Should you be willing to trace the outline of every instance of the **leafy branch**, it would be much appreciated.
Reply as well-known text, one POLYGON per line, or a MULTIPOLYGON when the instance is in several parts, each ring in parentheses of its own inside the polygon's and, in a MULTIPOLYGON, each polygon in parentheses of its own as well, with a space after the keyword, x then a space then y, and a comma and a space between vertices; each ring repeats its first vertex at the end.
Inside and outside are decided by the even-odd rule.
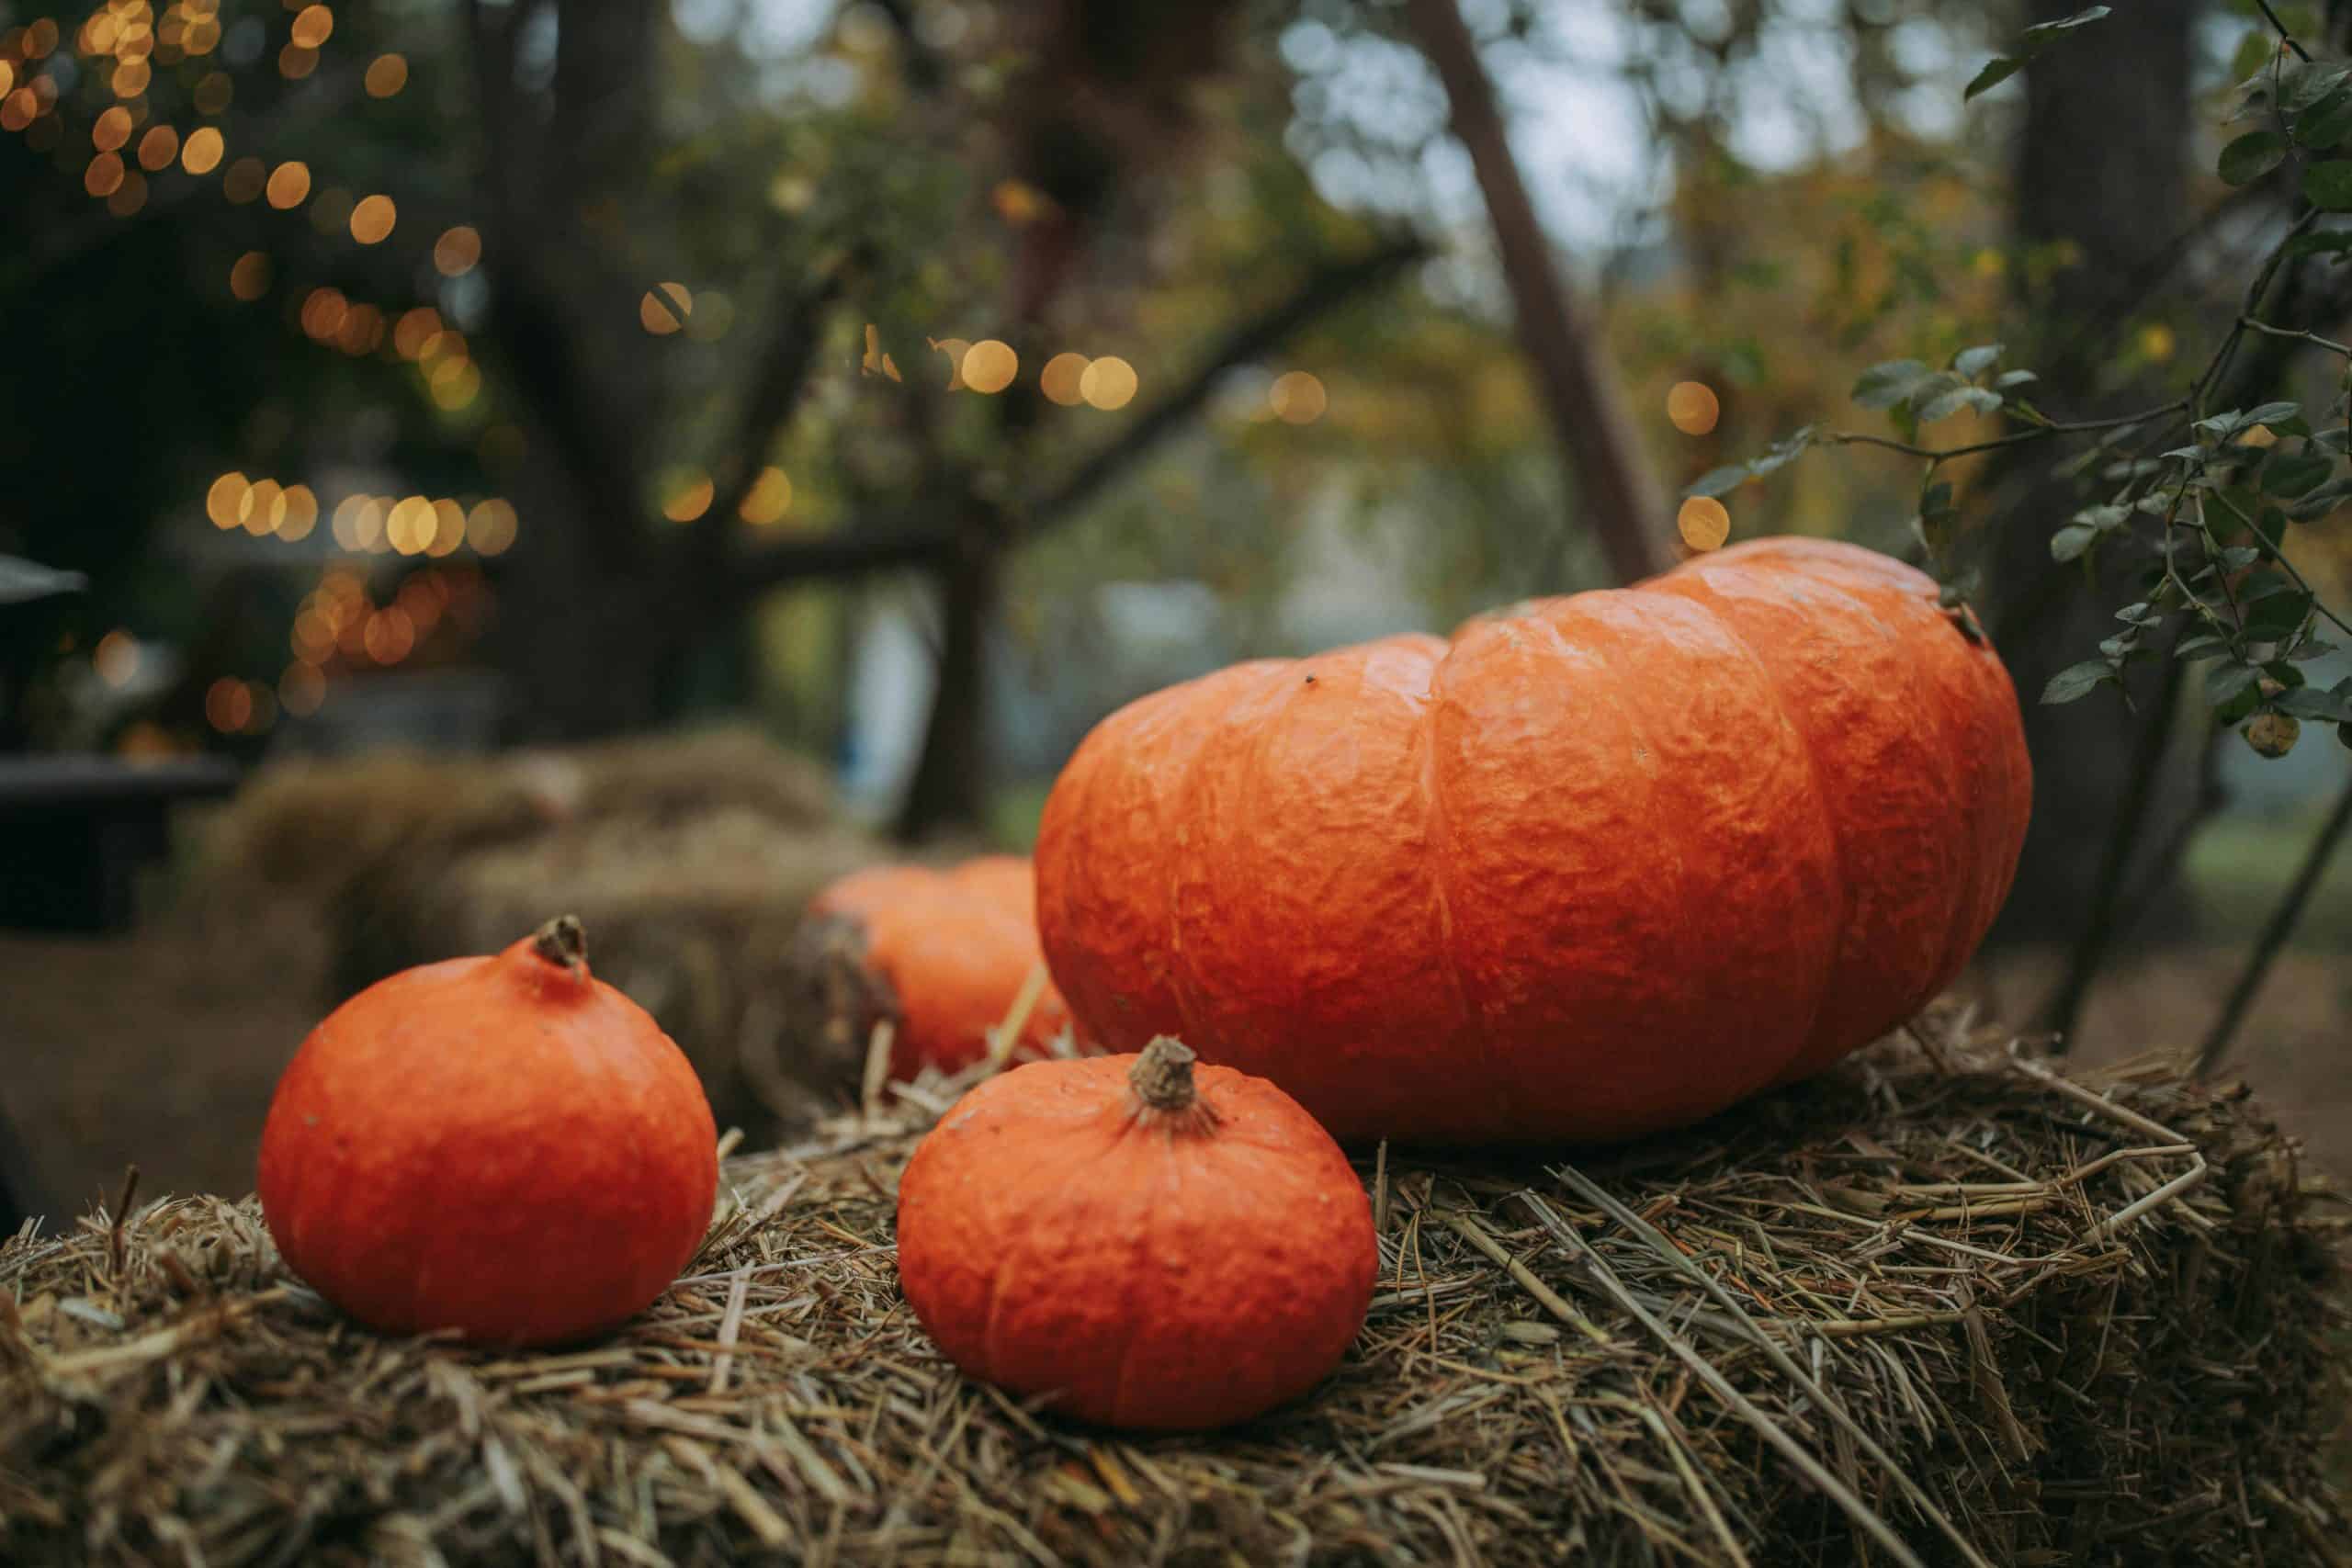
MULTIPOLYGON (((2057 672, 2041 694, 2043 703, 2070 703, 2122 680, 2132 660, 2153 658, 2211 664, 2204 686, 2218 723, 2238 727, 2261 755, 2284 756, 2307 721, 2331 723, 2352 748, 2352 679, 2324 691, 2311 686, 2301 666, 2336 649, 2319 635, 2324 625, 2352 638, 2352 623, 2320 598, 2286 550, 2292 527, 2330 518, 2352 500, 2352 344, 2262 318, 2264 302, 2284 265, 2299 257, 2352 254, 2352 228, 2322 228, 2331 215, 2352 211, 2352 158, 2330 155, 2352 141, 2352 65, 2315 62, 2264 6, 2282 41, 2243 83, 2233 120, 2260 116, 2268 123, 2233 139, 2218 154, 2221 177, 2235 186, 2267 179, 2299 194, 2297 214, 2258 265, 2218 346, 2178 397, 2138 412, 2106 419, 2057 419, 2032 402, 2035 371, 2004 366, 2004 344, 1966 347, 1940 367, 1905 358, 1869 367, 1853 385, 1853 401, 1889 417, 1890 435, 1805 425, 1753 459, 1702 474, 1684 493, 1713 497, 1772 472, 1812 448, 1863 445, 1924 462, 1915 528, 1943 586, 1943 604, 1964 618, 1969 580, 1954 562, 1961 516, 1943 464, 2044 440, 2084 444, 2056 469, 2086 486, 2086 503, 2052 532, 2052 561, 2091 571, 2099 552, 2136 548, 2142 596, 2115 614, 2120 626, 2092 657, 2057 672), (2316 412, 2291 400, 2209 412, 2207 403, 2248 335, 2290 341, 2343 361, 2335 398, 2316 412), (1986 439, 1935 446, 1921 432, 1963 412, 1998 416, 2017 428, 1986 439)), ((1969 97, 2003 80, 2064 35, 2108 15, 2099 6, 2030 29, 1970 83, 1969 97)))

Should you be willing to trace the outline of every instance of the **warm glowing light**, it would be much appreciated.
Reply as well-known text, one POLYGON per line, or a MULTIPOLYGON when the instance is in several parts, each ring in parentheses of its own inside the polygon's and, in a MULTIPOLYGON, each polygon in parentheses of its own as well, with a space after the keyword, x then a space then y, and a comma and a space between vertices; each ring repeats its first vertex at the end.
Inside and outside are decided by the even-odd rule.
POLYGON ((324 341, 334 336, 340 329, 348 312, 348 303, 340 291, 330 287, 315 288, 306 298, 300 312, 300 325, 307 335, 318 341, 324 341))
POLYGON ((243 682, 225 676, 215 681, 208 689, 205 700, 205 716, 215 729, 224 733, 234 733, 243 729, 253 717, 254 706, 251 693, 243 682))
POLYGON ((224 140, 220 130, 211 127, 201 127, 190 132, 182 145, 181 157, 183 166, 189 174, 200 175, 209 174, 219 165, 225 151, 224 140))
POLYGON ((238 527, 249 484, 244 475, 233 471, 224 473, 215 479, 207 491, 206 509, 208 517, 217 528, 224 530, 238 527))
POLYGON ((1113 411, 1125 406, 1132 400, 1137 389, 1137 375, 1128 362, 1119 356, 1104 356, 1091 361, 1080 374, 1079 384, 1080 397, 1090 406, 1102 411, 1113 411))
POLYGON ((323 704, 326 683, 324 674, 311 663, 298 662, 288 667, 278 682, 277 698, 285 712, 297 717, 314 715, 323 704))
POLYGON ((345 496, 337 505, 331 521, 331 531, 336 545, 346 550, 357 550, 365 547, 359 541, 356 527, 358 514, 369 499, 363 494, 354 493, 345 496))
POLYGON ((234 299, 248 302, 257 299, 268 289, 273 275, 272 264, 267 254, 260 251, 249 251, 239 257, 231 269, 230 287, 234 299))
MULTIPOLYGON (((424 549, 430 557, 439 558, 453 554, 465 540, 467 514, 455 500, 440 499, 432 502, 434 532, 424 549)), ((429 624, 429 617, 417 616, 421 626, 429 624)))
POLYGON ((985 394, 996 394, 1010 386, 1018 374, 1018 356, 1012 347, 1000 340, 989 339, 975 343, 963 357, 960 367, 963 381, 973 390, 985 394))
POLYGON ((445 361, 465 359, 468 355, 468 346, 462 333, 445 327, 426 337, 419 346, 417 355, 420 364, 429 369, 445 361))
POLYGON ((118 187, 107 198, 107 209, 112 215, 119 218, 129 218, 143 208, 148 193, 148 185, 143 176, 134 171, 126 174, 118 187))
POLYGON ((202 77, 192 91, 192 101, 200 114, 217 115, 224 111, 233 100, 233 81, 223 72, 214 71, 202 77))
POLYGON ((111 79, 111 88, 117 97, 126 99, 137 97, 146 92, 152 78, 152 69, 144 58, 121 61, 115 68, 111 79))
POLYGON ((402 358, 412 360, 418 358, 425 344, 442 332, 442 322, 437 311, 430 307, 419 306, 403 314, 394 327, 392 336, 394 349, 402 358))
POLYGON ((882 375, 894 381, 901 381, 902 378, 890 355, 881 348, 878 329, 875 323, 867 322, 865 329, 865 351, 861 363, 861 373, 866 375, 882 375))
POLYGON ((294 43, 306 49, 316 50, 327 40, 334 29, 334 17, 330 6, 321 4, 306 6, 295 17, 290 35, 294 43))
POLYGON ((373 305, 355 304, 350 309, 335 337, 336 345, 347 355, 357 357, 372 352, 380 344, 385 334, 384 320, 380 311, 373 305))
POLYGON ((502 554, 514 544, 517 530, 517 517, 514 507, 503 499, 493 497, 478 503, 471 511, 467 525, 467 542, 480 556, 493 557, 502 554))
POLYGON ((674 523, 689 523, 702 516, 712 503, 715 484, 707 474, 679 475, 662 504, 664 517, 674 523))
POLYGON ((745 521, 758 526, 773 525, 783 518, 790 507, 793 492, 790 479, 780 468, 767 467, 762 469, 739 507, 739 515, 745 521))
POLYGON ((469 406, 479 395, 481 384, 481 372, 470 360, 460 357, 445 359, 433 369, 428 381, 428 394, 436 406, 446 411, 456 412, 469 406))
POLYGON ((246 532, 257 537, 272 533, 284 520, 286 507, 284 491, 274 479, 263 479, 254 482, 240 503, 238 521, 246 532))
POLYGON ((692 310, 692 294, 682 283, 663 282, 645 293, 640 301, 640 321, 645 331, 655 335, 669 335, 681 330, 692 310))
POLYGON ((471 270, 479 263, 481 253, 481 236, 472 226, 459 225, 445 231, 436 241, 434 250, 434 260, 436 270, 446 276, 459 276, 471 270))
POLYGON ((318 506, 314 492, 308 487, 300 483, 285 488, 281 499, 281 515, 274 532, 282 539, 294 542, 306 537, 313 531, 317 519, 318 506))
POLYGON ((311 174, 306 164, 299 161, 288 161, 279 164, 270 175, 266 186, 266 196, 270 206, 279 209, 288 209, 298 205, 308 196, 311 186, 311 174))
POLYGON ((131 115, 127 108, 116 105, 101 113, 93 125, 92 139, 95 148, 101 152, 113 152, 121 148, 127 141, 133 125, 131 115))
POLYGON ((40 17, 27 26, 21 39, 21 49, 26 59, 37 59, 44 57, 55 49, 59 37, 59 31, 54 21, 47 17, 40 17))
POLYGON ((1275 378, 1269 389, 1269 405, 1278 418, 1294 424, 1310 424, 1325 412, 1328 405, 1328 395, 1323 383, 1310 372, 1292 371, 1275 378))
POLYGON ((159 125, 150 129, 141 140, 137 152, 137 161, 142 168, 151 173, 162 171, 173 163, 179 151, 179 137, 175 129, 168 125, 159 125))
POLYGON ((1679 509, 1677 520, 1678 530, 1684 543, 1693 551, 1705 552, 1720 548, 1727 540, 1730 530, 1730 518, 1726 508, 1719 501, 1710 497, 1698 496, 1686 499, 1679 509))
POLYGON ((15 85, 15 74, 13 62, 4 57, 0 57, 0 99, 9 95, 15 85))
POLYGON ((22 130, 33 122, 40 111, 40 100, 30 88, 19 88, 0 100, 0 128, 12 131, 22 130))
POLYGON ((85 189, 91 197, 103 197, 112 195, 122 184, 125 173, 122 162, 119 155, 111 152, 96 154, 85 168, 84 179, 85 189))
POLYGON ((2162 323, 2150 323, 2142 328, 2137 338, 2141 354, 2149 360, 2161 363, 2170 359, 2177 350, 2177 335, 2169 326, 2162 323))
POLYGON ((404 557, 421 553, 431 541, 435 528, 435 522, 430 502, 422 495, 413 495, 402 499, 393 505, 384 525, 384 536, 392 549, 404 557))
POLYGON ((232 164, 223 176, 223 192, 229 200, 237 204, 250 203, 261 195, 267 177, 265 165, 257 157, 244 157, 232 164))
POLYGON ((1690 435, 1703 435, 1713 430, 1720 417, 1720 403, 1716 393, 1704 383, 1686 380, 1676 384, 1668 390, 1666 400, 1666 410, 1668 420, 1679 432, 1690 435))
POLYGON ((352 235, 360 244, 375 244, 389 237, 395 226, 397 216, 395 205, 390 197, 379 194, 362 198, 351 212, 349 223, 352 235))
POLYGON ((377 611, 368 615, 364 625, 363 643, 368 657, 382 665, 397 664, 409 656, 414 648, 415 635, 413 622, 407 613, 395 605, 377 611))
POLYGON ((1035 187, 1019 180, 1006 179, 999 182, 991 190, 990 201, 1001 219, 1013 226, 1026 225, 1044 214, 1051 206, 1050 199, 1035 187))
POLYGON ((306 664, 322 663, 334 651, 337 630, 337 620, 328 611, 317 608, 307 608, 297 614, 290 629, 289 643, 297 660, 306 664))
MULTIPOLYGON (((944 389, 952 391, 965 389, 966 384, 961 374, 963 360, 972 345, 968 341, 956 338, 941 339, 926 338, 929 346, 946 357, 949 365, 949 378, 944 389)), ((876 335, 875 328, 868 326, 868 360, 872 359, 876 335)))
POLYGON ((299 80, 308 77, 315 71, 319 56, 315 50, 290 43, 282 49, 278 57, 278 69, 281 75, 289 80, 299 80))
POLYGON ((368 65, 364 79, 365 89, 371 97, 387 98, 399 94, 407 83, 409 73, 407 62, 399 53, 389 53, 379 57, 368 65))
POLYGON ((136 675, 141 660, 141 651, 137 639, 124 629, 117 628, 107 633, 98 642, 93 653, 93 664, 100 679, 109 686, 119 689, 126 685, 136 675))
POLYGON ((1073 406, 1084 400, 1080 382, 1091 361, 1084 355, 1071 351, 1053 355, 1041 371, 1040 385, 1045 396, 1057 405, 1073 406))

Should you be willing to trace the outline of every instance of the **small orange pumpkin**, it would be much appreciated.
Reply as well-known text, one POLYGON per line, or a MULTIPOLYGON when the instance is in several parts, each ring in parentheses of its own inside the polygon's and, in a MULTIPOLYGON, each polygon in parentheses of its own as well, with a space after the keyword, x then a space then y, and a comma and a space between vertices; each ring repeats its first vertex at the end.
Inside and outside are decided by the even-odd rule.
POLYGON ((1107 717, 1083 742, 1050 792, 1036 851, 1038 921, 1052 971, 1088 1038, 1116 1049, 1177 1032, 1203 1055, 1283 1085, 1340 1138, 1459 1143, 1623 1137, 1700 1119, 1761 1088, 1815 1073, 1910 1016, 1957 976, 2006 898, 2030 810, 2030 773, 2014 688, 1996 654, 1941 609, 1930 578, 1885 556, 1838 542, 1758 539, 1694 559, 1637 588, 1532 602, 1442 637, 1401 636, 1305 660, 1248 662, 1146 697, 1107 717))
MULTIPOLYGON (((885 1019, 894 1025, 891 1076, 907 1080, 926 1065, 952 1072, 979 1060, 988 1053, 987 1031, 1002 1021, 1044 960, 1035 926, 1034 879, 1026 858, 990 854, 944 870, 905 864, 867 867, 831 883, 812 899, 796 943, 795 969, 812 996, 810 1010, 823 1034, 816 1048, 829 1060, 862 1062, 873 1025, 885 1019)), ((1041 1047, 1069 1021, 1060 995, 1048 982, 1034 1005, 1017 1043, 1041 1047)))
POLYGON ((1246 1420, 1306 1392, 1333 1370, 1363 1325, 1378 1264, 1366 1190, 1333 1140, 1295 1101, 1266 1081, 1215 1066, 1194 1073, 1193 1052, 1164 1038, 1136 1055, 1035 1062, 981 1082, 919 1144, 899 1182, 898 1265, 906 1299, 944 1352, 968 1374, 1022 1395, 1050 1395, 1049 1407, 1081 1420, 1147 1430, 1197 1430, 1246 1420))
POLYGON ((335 1009, 306 1039, 280 1080, 262 1135, 257 1186, 267 1226, 290 1269, 359 1322, 395 1334, 454 1328, 469 1340, 522 1347, 571 1340, 616 1326, 659 1298, 699 1245, 711 1218, 718 1176, 714 1119, 687 1058, 643 1010, 589 973, 580 922, 563 916, 499 953, 411 968, 371 986, 335 1009))

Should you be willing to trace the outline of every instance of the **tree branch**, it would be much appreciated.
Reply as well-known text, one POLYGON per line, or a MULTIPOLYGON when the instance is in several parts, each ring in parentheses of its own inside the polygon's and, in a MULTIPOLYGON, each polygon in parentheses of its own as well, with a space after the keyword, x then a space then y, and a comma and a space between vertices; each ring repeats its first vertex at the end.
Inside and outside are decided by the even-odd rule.
POLYGON ((713 465, 714 498, 697 528, 696 551, 703 564, 716 568, 724 562, 733 533, 731 522, 755 488, 763 459, 787 425, 806 387, 820 336, 825 311, 841 296, 849 265, 845 261, 824 268, 813 282, 802 286, 797 277, 786 284, 774 336, 763 353, 744 400, 734 436, 713 465))
POLYGON ((1555 268, 1551 246, 1532 207, 1488 77, 1454 0, 1407 0, 1408 18, 1448 94, 1453 129, 1467 149, 1482 188, 1524 344, 1549 411, 1559 455, 1618 580, 1627 583, 1657 574, 1669 564, 1663 534, 1671 503, 1644 454, 1601 344, 1596 323, 1585 318, 1555 268))
POLYGON ((2267 921, 2219 1016, 2201 1044, 2193 1070, 2199 1077, 2211 1072, 2221 1063, 2273 961, 2292 933, 2313 890, 2352 822, 2352 780, 2347 780, 2326 822, 2315 837, 2292 883, 2267 921))

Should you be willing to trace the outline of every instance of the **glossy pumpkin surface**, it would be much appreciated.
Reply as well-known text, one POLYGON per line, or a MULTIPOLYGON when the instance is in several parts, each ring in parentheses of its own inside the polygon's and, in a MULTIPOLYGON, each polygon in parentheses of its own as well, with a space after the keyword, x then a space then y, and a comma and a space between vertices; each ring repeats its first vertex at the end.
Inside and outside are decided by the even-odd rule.
POLYGON ((395 1334, 454 1328, 469 1340, 516 1346, 565 1342, 616 1326, 661 1296, 699 1245, 712 1215, 718 1173, 714 1119, 687 1058, 640 1008, 589 973, 577 921, 563 919, 496 954, 411 968, 366 988, 335 1010, 305 1040, 280 1081, 263 1132, 257 1184, 268 1228, 288 1266, 303 1280, 361 1323, 395 1334))
MULTIPOLYGON (((820 1005, 840 1016, 831 1020, 854 1032, 851 1045, 861 1060, 866 1034, 875 1020, 887 1017, 893 1024, 892 1075, 904 1080, 927 1064, 951 1072, 979 1060, 988 1051, 986 1032, 1004 1020, 1043 957, 1036 931, 1033 868, 1022 856, 980 856, 944 871, 918 865, 880 865, 853 873, 821 890, 809 904, 803 967, 853 970, 820 1005)), ((1020 1043, 1041 1047, 1069 1022, 1061 995, 1048 983, 1028 1015, 1020 1043)))
POLYGON ((1192 1053, 1171 1041, 1156 1041, 1139 1055, 1039 1061, 989 1078, 968 1092, 919 1145, 899 1181, 898 1260, 906 1299, 944 1352, 966 1372, 1080 1420, 1145 1430, 1204 1429, 1247 1419, 1305 1393, 1337 1366, 1367 1313, 1378 1258, 1364 1186, 1329 1135, 1289 1097, 1267 1082, 1218 1067, 1192 1068, 1192 1053))
POLYGON ((1939 607, 1934 581, 1887 557, 1838 542, 1757 540, 1699 558, 1635 588, 1532 602, 1442 637, 1403 636, 1304 660, 1248 662, 1139 700, 1104 720, 1081 745, 1049 795, 1036 852, 1039 928, 1052 970, 1082 1031, 1114 1049, 1175 1032, 1215 1061, 1280 1083, 1342 1138, 1457 1142, 1616 1138, 1698 1120, 1761 1088, 1814 1073, 1902 1021, 1956 976, 2007 897, 2030 807, 2030 778, 2015 692, 1998 657, 1939 607))

